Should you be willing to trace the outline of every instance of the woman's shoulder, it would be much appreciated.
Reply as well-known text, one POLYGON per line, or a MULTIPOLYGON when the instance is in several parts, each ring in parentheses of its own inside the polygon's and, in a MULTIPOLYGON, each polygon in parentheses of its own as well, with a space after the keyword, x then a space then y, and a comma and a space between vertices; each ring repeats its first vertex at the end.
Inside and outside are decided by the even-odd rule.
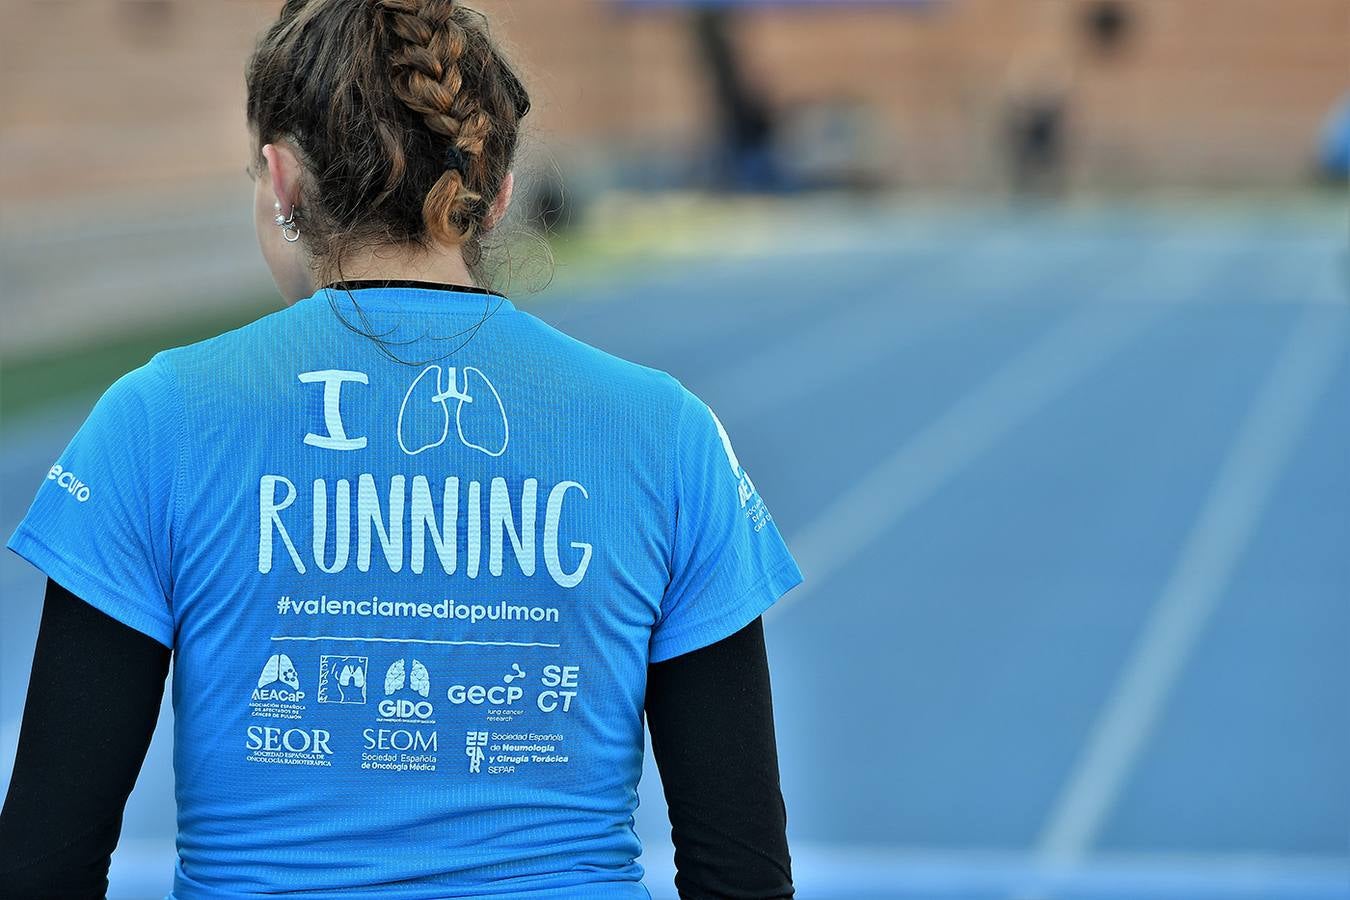
POLYGON ((599 394, 610 396, 618 400, 666 402, 678 408, 686 390, 677 378, 667 371, 632 360, 579 339, 531 314, 520 316, 540 344, 541 356, 571 377, 587 379, 596 386, 599 394))
POLYGON ((252 350, 263 349, 268 340, 286 339, 287 332, 293 331, 304 310, 297 305, 262 313, 242 324, 202 339, 162 350, 152 360, 172 370, 186 371, 196 366, 219 364, 222 356, 238 354, 246 355, 252 350))

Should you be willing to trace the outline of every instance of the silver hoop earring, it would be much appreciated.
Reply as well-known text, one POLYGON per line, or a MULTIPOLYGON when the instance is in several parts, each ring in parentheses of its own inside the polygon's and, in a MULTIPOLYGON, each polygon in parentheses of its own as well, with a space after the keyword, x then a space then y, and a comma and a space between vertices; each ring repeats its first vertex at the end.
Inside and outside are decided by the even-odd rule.
POLYGON ((289 217, 283 216, 281 212, 281 205, 279 201, 273 203, 276 211, 274 219, 275 224, 282 228, 284 240, 291 243, 298 241, 300 237, 300 230, 295 221, 296 207, 292 206, 292 211, 289 217))

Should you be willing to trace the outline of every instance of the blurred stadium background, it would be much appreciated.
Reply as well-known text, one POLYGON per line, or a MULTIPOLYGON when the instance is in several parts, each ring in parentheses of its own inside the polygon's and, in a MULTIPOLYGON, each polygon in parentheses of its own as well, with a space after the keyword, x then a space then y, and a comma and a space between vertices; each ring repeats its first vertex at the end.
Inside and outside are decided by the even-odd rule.
MULTIPOLYGON (((601 0, 478 0, 525 68, 536 100, 517 224, 546 235, 550 248, 511 228, 499 280, 525 308, 618 355, 672 371, 718 410, 808 577, 768 617, 784 783, 802 898, 1350 898, 1350 219, 1350 0, 987 0, 680 2, 601 0)), ((0 426, 0 524, 8 535, 50 464, 104 386, 158 350, 236 326, 276 306, 252 233, 241 68, 254 36, 280 5, 274 0, 0 0, 0 426)), ((113 864, 113 898, 162 897, 174 859, 170 710, 166 708, 113 864)), ((9 553, 0 567, 0 786, 9 779, 40 606, 41 578, 9 553)), ((638 817, 653 896, 672 897, 669 834, 655 773, 647 773, 638 817)))

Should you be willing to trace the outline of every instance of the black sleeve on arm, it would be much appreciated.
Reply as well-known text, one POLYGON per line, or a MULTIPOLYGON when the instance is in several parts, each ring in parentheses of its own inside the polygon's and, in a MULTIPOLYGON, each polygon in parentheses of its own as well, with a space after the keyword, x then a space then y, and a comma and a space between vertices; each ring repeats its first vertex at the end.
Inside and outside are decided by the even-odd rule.
POLYGON ((776 900, 793 896, 785 807, 781 793, 768 666, 761 619, 757 619, 736 634, 704 648, 649 666, 646 711, 655 756, 669 810, 675 851, 676 887, 681 898, 742 898, 746 900, 776 900))
POLYGON ((159 713, 172 651, 157 641, 114 619, 48 580, 12 779, 0 818, 0 893, 11 900, 104 898, 111 855, 118 842, 125 805, 143 763, 159 713))

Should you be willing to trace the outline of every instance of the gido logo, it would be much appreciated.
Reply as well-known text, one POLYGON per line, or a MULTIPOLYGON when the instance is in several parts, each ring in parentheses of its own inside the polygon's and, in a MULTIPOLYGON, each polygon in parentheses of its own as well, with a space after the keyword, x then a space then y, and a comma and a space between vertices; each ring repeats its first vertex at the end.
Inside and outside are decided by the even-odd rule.
POLYGON ((427 701, 413 701, 406 699, 385 699, 378 704, 378 712, 381 717, 392 719, 429 719, 433 713, 433 708, 431 703, 427 701))

